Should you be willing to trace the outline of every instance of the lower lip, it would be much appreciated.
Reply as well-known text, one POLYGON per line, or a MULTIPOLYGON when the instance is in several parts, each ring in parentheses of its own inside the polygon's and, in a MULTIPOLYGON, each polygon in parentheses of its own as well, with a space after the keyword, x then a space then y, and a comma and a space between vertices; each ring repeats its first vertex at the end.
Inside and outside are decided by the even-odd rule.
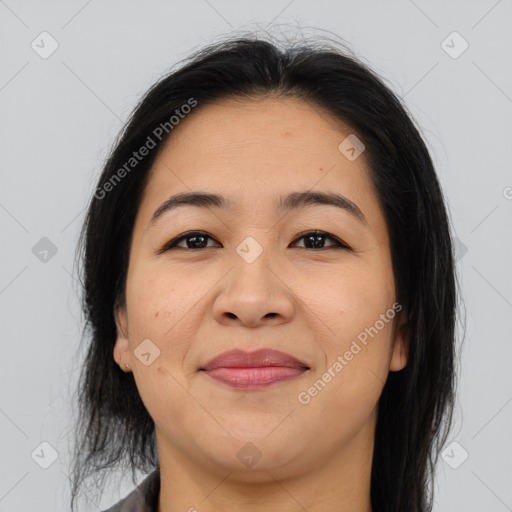
POLYGON ((237 389, 258 389, 270 386, 275 383, 292 379, 301 375, 306 371, 306 369, 283 367, 264 367, 242 368, 231 368, 221 367, 205 372, 212 378, 237 389))

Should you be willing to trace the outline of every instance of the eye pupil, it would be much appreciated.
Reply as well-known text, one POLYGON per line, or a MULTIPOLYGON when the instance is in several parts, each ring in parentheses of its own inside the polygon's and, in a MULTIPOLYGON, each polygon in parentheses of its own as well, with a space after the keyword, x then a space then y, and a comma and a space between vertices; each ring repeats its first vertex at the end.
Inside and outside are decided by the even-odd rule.
MULTIPOLYGON (((321 250, 326 249, 340 249, 351 250, 348 246, 335 237, 323 231, 312 231, 305 233, 295 239, 294 245, 298 243, 304 244, 304 248, 312 250, 317 249, 321 250), (325 243, 327 239, 331 242, 326 247, 325 243)), ((184 234, 178 238, 169 242, 158 252, 159 254, 175 248, 180 249, 201 250, 209 247, 208 242, 215 239, 210 235, 202 232, 189 232, 188 234, 184 234)))
POLYGON ((325 239, 324 235, 318 234, 312 234, 305 237, 305 240, 310 240, 308 241, 312 242, 314 248, 322 248, 324 244, 325 240, 323 240, 320 243, 318 239, 325 239))
POLYGON ((205 241, 207 237, 206 237, 202 235, 193 235, 186 238, 188 248, 203 248, 205 247, 205 241), (192 246, 193 247, 190 247, 189 241, 193 239, 192 246), (199 244, 201 246, 196 246, 199 244), (200 242, 197 241, 200 240, 200 242))

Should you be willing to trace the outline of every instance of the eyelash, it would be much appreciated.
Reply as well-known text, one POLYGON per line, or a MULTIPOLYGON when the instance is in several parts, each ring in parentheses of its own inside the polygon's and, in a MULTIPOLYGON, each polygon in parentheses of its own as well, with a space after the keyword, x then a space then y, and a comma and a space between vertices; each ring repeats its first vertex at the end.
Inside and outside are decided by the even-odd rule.
MULTIPOLYGON (((190 251, 200 251, 209 247, 201 248, 196 248, 196 249, 184 247, 176 247, 181 241, 197 236, 203 236, 210 239, 215 240, 214 238, 207 233, 202 231, 190 231, 166 243, 156 254, 161 254, 174 248, 183 249, 190 251)), ((309 235, 317 236, 320 235, 325 235, 325 237, 332 240, 336 245, 319 249, 308 249, 319 251, 329 249, 339 249, 352 250, 348 245, 332 235, 326 232, 318 230, 314 230, 301 233, 292 241, 295 242, 309 235)))

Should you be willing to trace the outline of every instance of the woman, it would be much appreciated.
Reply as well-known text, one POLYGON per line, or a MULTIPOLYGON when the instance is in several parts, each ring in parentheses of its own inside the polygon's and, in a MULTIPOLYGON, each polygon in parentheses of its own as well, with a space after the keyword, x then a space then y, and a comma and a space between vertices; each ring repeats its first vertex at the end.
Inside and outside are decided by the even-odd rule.
POLYGON ((433 470, 451 424, 454 389, 454 338, 456 291, 449 222, 440 186, 423 139, 399 100, 368 67, 333 43, 313 43, 282 49, 257 37, 226 40, 203 49, 149 90, 131 117, 103 170, 82 230, 84 310, 90 329, 90 345, 80 384, 81 418, 76 452, 72 508, 85 478, 127 460, 131 469, 150 473, 142 484, 109 511, 294 511, 423 512, 431 509, 433 470))

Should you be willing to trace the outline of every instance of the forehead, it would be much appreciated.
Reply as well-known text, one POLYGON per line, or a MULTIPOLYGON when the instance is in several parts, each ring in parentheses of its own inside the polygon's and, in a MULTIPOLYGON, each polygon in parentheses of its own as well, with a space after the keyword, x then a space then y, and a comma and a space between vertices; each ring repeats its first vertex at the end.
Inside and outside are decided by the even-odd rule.
POLYGON ((308 165, 325 162, 329 155, 324 153, 328 147, 338 156, 337 146, 351 131, 347 125, 316 105, 294 98, 266 99, 228 99, 197 107, 192 113, 179 124, 167 141, 163 153, 173 153, 173 157, 179 156, 198 161, 206 157, 227 158, 235 153, 238 157, 253 160, 258 154, 256 165, 266 164, 273 167, 280 166, 285 169, 285 162, 273 160, 279 154, 295 161, 305 158, 308 165))
POLYGON ((172 194, 199 190, 219 194, 233 199, 239 211, 253 210, 256 205, 262 210, 273 207, 276 198, 296 191, 313 190, 329 190, 343 195, 356 203, 370 221, 379 222, 381 215, 363 154, 352 162, 337 148, 352 132, 349 126, 319 107, 294 98, 258 100, 225 100, 203 106, 199 106, 176 126, 155 161, 143 198, 140 214, 148 221, 156 208, 172 194))

